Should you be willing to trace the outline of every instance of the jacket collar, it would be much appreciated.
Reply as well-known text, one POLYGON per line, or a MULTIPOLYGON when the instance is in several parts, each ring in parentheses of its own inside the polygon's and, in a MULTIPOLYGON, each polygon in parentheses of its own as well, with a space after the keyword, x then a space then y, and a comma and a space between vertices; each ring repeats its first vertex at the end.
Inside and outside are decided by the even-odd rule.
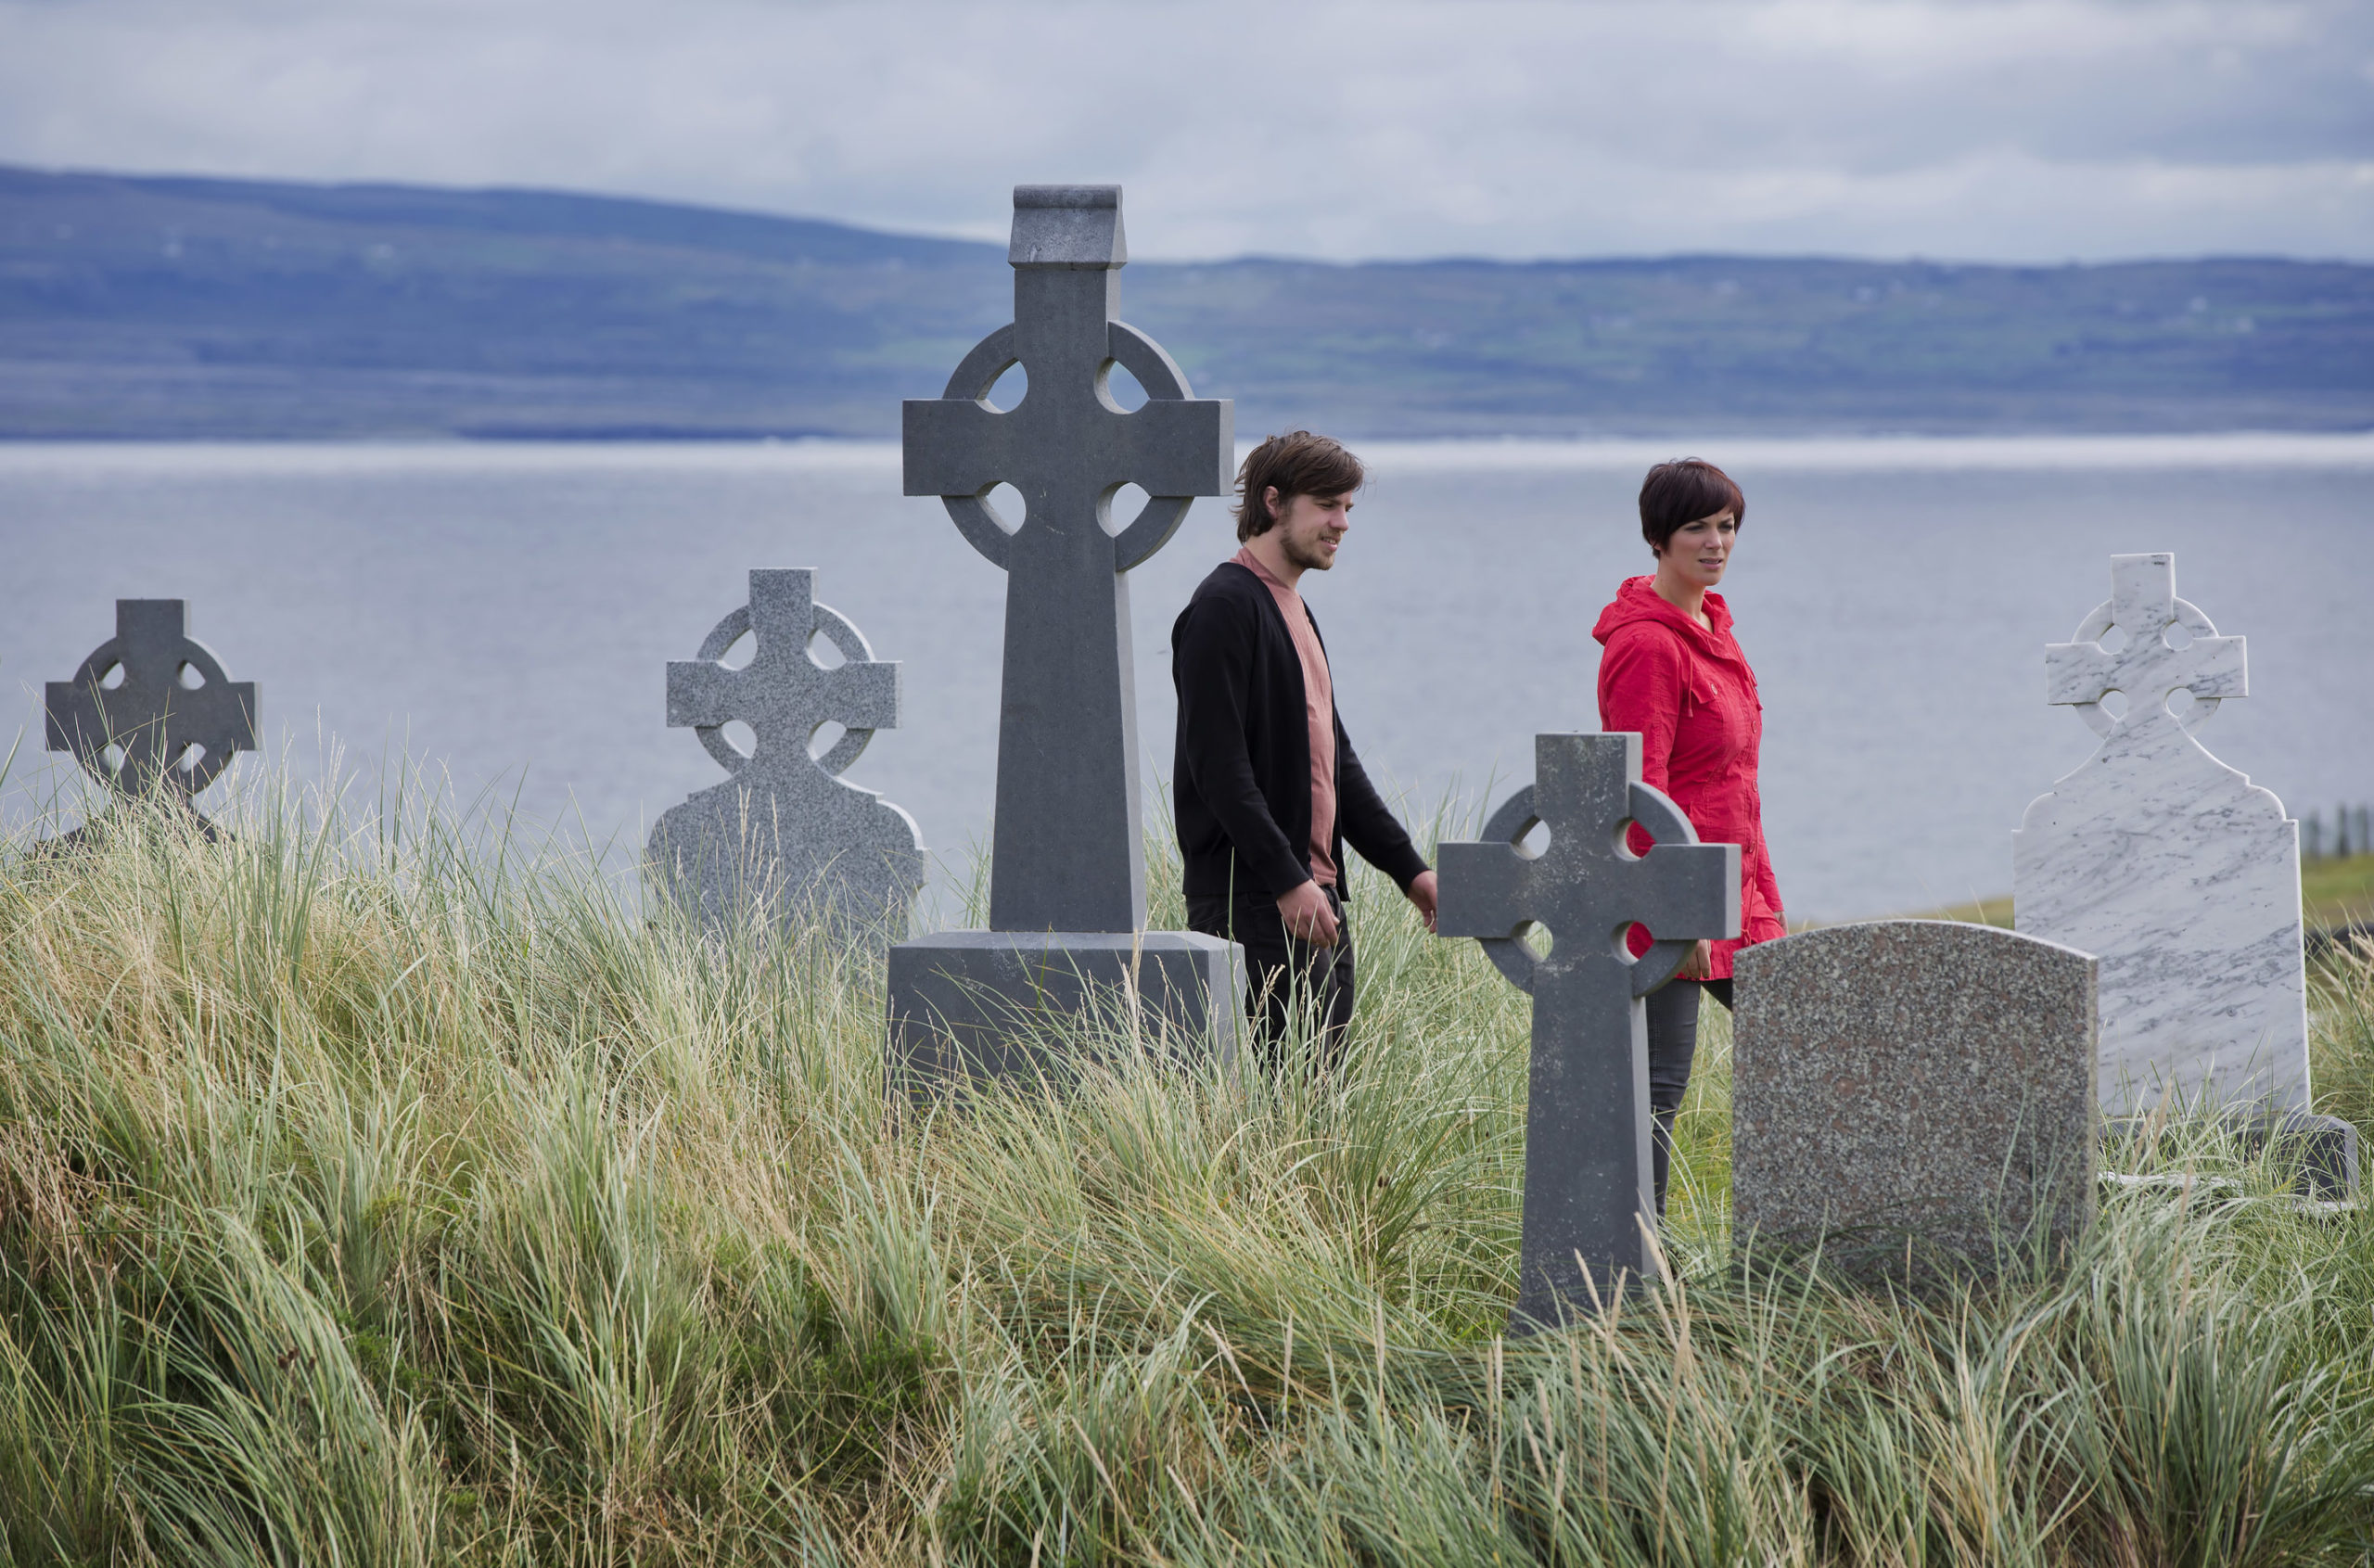
POLYGON ((1620 587, 1616 598, 1604 608, 1593 631, 1594 639, 1604 645, 1619 628, 1640 621, 1653 621, 1675 631, 1692 650, 1711 658, 1744 663, 1731 632, 1733 618, 1722 595, 1711 591, 1704 595, 1704 607, 1711 628, 1704 626, 1655 593, 1651 576, 1627 579, 1620 587))

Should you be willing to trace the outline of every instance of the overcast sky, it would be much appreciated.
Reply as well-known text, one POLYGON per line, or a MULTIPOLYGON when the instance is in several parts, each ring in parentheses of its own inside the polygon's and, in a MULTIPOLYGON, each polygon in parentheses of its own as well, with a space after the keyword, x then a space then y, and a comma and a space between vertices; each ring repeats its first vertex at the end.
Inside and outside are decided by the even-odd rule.
POLYGON ((0 0, 0 160, 47 167, 543 186, 655 197, 1001 238, 1015 182, 1123 181, 1136 255, 1558 256, 1707 249, 2049 261, 2218 252, 2374 258, 2374 2, 2167 4, 2100 0, 1367 0, 1351 5, 1106 0, 830 4, 765 0, 0 0))

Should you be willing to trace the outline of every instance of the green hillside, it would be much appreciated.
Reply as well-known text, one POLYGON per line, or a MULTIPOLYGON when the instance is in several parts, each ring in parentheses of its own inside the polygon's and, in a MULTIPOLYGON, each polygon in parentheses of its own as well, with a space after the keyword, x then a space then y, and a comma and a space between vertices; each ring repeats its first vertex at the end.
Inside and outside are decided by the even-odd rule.
MULTIPOLYGON (((1005 318, 1010 285, 1000 248, 659 203, 541 193, 0 172, 0 437, 893 435, 900 397, 934 394, 963 348, 1005 318)), ((1124 284, 1127 313, 1170 347, 1205 392, 1237 397, 1246 429, 1302 419, 1357 435, 1663 433, 1715 426, 1728 431, 2333 429, 2374 427, 2374 267, 2249 258, 2040 268, 1704 256, 1621 261, 1331 264, 1260 259, 1199 265, 1132 264, 1124 284)))

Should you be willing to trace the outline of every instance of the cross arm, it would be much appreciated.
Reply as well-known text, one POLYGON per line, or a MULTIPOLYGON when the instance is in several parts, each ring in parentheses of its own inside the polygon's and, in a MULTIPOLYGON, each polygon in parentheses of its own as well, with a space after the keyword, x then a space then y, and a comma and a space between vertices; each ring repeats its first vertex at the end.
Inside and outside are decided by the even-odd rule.
POLYGON ((848 662, 826 674, 827 689, 823 716, 853 730, 874 730, 897 728, 901 695, 900 663, 894 661, 848 662))
POLYGON ((87 747, 95 750, 115 738, 108 735, 104 710, 96 690, 76 682, 45 682, 45 749, 52 751, 73 751, 87 747))
POLYGON ((733 693, 738 672, 710 660, 672 661, 667 664, 666 724, 670 727, 722 725, 732 718, 733 693))
POLYGON ((256 749, 257 682, 216 681, 195 692, 176 688, 169 694, 164 711, 147 719, 117 722, 109 712, 105 690, 74 682, 45 682, 45 744, 49 751, 69 751, 126 743, 145 731, 162 746, 173 749, 191 744, 204 746, 210 753, 256 749))
POLYGON ((210 751, 256 750, 255 718, 257 704, 257 682, 211 682, 197 692, 178 691, 170 695, 166 718, 167 733, 171 743, 204 745, 210 751))
POLYGON ((1739 937, 1742 924, 1741 849, 1734 844, 1656 844, 1630 869, 1631 919, 1642 924, 1660 941, 1717 940, 1739 937))
POLYGON ((1436 933, 1444 937, 1506 938, 1534 918, 1530 895, 1536 862, 1522 855, 1512 844, 1490 842, 1446 842, 1437 846, 1438 893, 1436 933))
POLYGON ((1146 403, 1127 417, 1134 421, 1155 413, 1158 441, 1169 441, 1177 471, 1159 475, 1165 484, 1134 474, 1129 477, 1155 496, 1223 495, 1232 491, 1234 476, 1233 401, 1194 398, 1184 374, 1158 342, 1123 321, 1107 323, 1107 351, 1112 359, 1136 377, 1148 395, 1146 403))
MULTIPOLYGON (((2137 686, 2147 700, 2181 687, 2202 700, 2248 696, 2246 637, 2195 634, 2185 650, 2131 644, 2113 655, 2093 641, 2046 645, 2047 702, 2060 706, 2098 702, 2110 691, 2137 686)), ((2158 639, 2160 631, 2144 631, 2139 638, 2158 639)))
POLYGON ((2096 642, 2076 642, 2046 645, 2046 699, 2049 704, 2066 705, 2097 702, 2114 686, 2118 661, 2096 642))
POLYGON ((902 405, 903 493, 909 496, 973 497, 1014 475, 1010 415, 968 398, 907 399, 902 405))
POLYGON ((1227 399, 1150 400, 1134 412, 1120 414, 1114 429, 1117 439, 1112 450, 1112 477, 1118 482, 1135 483, 1155 497, 1210 496, 1229 493, 1233 486, 1233 404, 1227 399))
POLYGON ((2248 697, 2246 637, 2240 636, 2195 637, 2189 648, 2194 663, 2193 676, 2186 685, 2199 698, 2248 697))

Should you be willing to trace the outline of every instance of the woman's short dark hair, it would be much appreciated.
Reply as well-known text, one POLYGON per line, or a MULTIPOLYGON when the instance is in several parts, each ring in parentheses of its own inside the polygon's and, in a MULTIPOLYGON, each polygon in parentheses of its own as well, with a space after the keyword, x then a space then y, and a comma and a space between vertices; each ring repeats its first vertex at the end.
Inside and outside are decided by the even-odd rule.
POLYGON ((1263 500, 1265 490, 1276 487, 1282 506, 1297 494, 1325 497, 1348 495, 1362 488, 1365 476, 1360 461, 1338 441, 1303 429, 1268 438, 1248 455, 1237 475, 1238 501, 1234 510, 1240 543, 1267 532, 1278 521, 1263 500))
POLYGON ((1736 524, 1744 524, 1744 498, 1737 484, 1715 465, 1694 457, 1658 463, 1649 470, 1640 492, 1639 502, 1642 536, 1660 555, 1676 530, 1686 524, 1729 510, 1736 524))

